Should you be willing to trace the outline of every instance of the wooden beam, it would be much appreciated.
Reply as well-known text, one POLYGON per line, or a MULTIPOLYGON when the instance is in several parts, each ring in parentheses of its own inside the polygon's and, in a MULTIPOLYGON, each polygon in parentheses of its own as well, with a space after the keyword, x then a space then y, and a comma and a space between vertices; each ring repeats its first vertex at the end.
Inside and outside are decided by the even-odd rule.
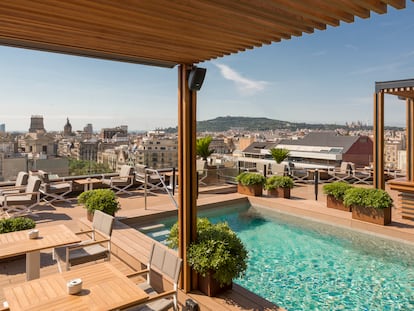
POLYGON ((406 103, 406 179, 412 183, 414 180, 414 157, 413 159, 414 151, 414 106, 413 108, 414 100, 406 98, 406 103))
POLYGON ((381 189, 385 189, 384 166, 384 92, 379 92, 374 94, 374 169, 373 184, 375 188, 381 189))

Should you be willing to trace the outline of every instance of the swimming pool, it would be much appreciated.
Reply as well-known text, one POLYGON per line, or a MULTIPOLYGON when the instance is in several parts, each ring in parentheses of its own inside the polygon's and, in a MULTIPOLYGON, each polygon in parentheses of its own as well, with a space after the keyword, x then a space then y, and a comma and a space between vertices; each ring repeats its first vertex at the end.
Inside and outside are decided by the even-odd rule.
MULTIPOLYGON (((241 205, 230 208, 208 210, 199 215, 207 217, 213 222, 227 221, 232 229, 239 235, 249 252, 249 262, 246 275, 235 282, 255 293, 289 310, 414 310, 414 246, 400 242, 308 220, 280 213, 263 208, 241 205)), ((168 230, 176 220, 171 218, 165 220, 157 230, 146 233, 161 241, 168 235, 168 230)))

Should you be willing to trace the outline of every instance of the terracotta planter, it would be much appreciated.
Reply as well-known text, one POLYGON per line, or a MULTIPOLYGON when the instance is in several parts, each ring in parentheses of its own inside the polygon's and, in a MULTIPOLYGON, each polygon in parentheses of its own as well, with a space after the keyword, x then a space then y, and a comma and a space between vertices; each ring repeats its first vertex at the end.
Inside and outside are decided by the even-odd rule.
POLYGON ((390 207, 383 209, 376 209, 372 207, 353 206, 352 209, 352 219, 355 219, 367 222, 381 225, 385 225, 391 223, 391 207, 390 207))
POLYGON ((278 187, 280 188, 271 189, 267 190, 267 192, 268 196, 273 197, 278 197, 283 198, 290 199, 291 189, 289 188, 282 188, 278 187))
POLYGON ((215 296, 228 290, 232 288, 232 282, 228 285, 223 285, 225 286, 221 287, 218 281, 212 277, 212 273, 209 273, 204 277, 199 274, 198 275, 198 286, 199 290, 208 296, 211 297, 215 296))
POLYGON ((327 207, 344 211, 351 212, 352 209, 351 206, 347 207, 344 205, 342 200, 340 200, 336 199, 333 195, 327 195, 327 207))
POLYGON ((238 193, 253 196, 262 196, 263 192, 263 187, 261 184, 244 186, 239 183, 238 186, 238 193))
POLYGON ((94 215, 93 211, 91 211, 87 210, 87 219, 92 222, 93 220, 93 215, 94 215))

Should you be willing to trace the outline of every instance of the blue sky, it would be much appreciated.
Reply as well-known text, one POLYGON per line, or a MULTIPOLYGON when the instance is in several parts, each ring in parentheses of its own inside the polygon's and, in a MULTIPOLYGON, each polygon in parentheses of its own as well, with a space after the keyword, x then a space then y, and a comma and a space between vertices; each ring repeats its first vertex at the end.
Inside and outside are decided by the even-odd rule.
MULTIPOLYGON (((343 23, 338 27, 329 27, 324 31, 317 31, 267 46, 203 63, 198 65, 208 69, 202 89, 198 93, 197 120, 206 120, 226 115, 263 117, 294 122, 346 124, 344 122, 361 121, 372 125, 373 113, 373 97, 375 81, 383 81, 414 78, 414 3, 407 0, 407 8, 403 10, 390 9, 385 15, 372 14, 370 19, 357 19, 351 24, 343 23)), ((0 100, 2 108, 0 123, 5 123, 7 131, 28 130, 31 115, 43 115, 46 130, 62 130, 68 116, 74 130, 80 130, 88 123, 93 123, 94 130, 126 124, 132 130, 147 130, 177 125, 177 70, 130 64, 4 47, 0 47, 0 100)), ((393 97, 386 96, 386 125, 405 125, 405 103, 393 97)))

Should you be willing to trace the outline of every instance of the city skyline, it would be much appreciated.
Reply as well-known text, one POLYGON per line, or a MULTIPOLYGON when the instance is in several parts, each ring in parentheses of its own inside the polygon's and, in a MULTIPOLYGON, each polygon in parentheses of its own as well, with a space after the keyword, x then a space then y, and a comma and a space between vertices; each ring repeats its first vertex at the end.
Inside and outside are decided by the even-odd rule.
MULTIPOLYGON (((372 125, 374 82, 414 78, 414 43, 410 38, 414 29, 414 3, 408 0, 406 10, 396 10, 391 7, 385 16, 372 13, 370 19, 357 19, 351 24, 342 23, 339 27, 329 27, 324 31, 317 31, 267 46, 203 63, 197 65, 208 69, 203 87, 198 93, 197 119, 201 121, 227 115, 236 116, 265 117, 272 119, 294 122, 342 124, 359 121, 372 125)), ((46 131, 62 130, 68 117, 74 131, 82 129, 88 123, 92 123, 95 130, 102 128, 128 125, 129 130, 149 130, 177 125, 177 69, 168 69, 5 47, 0 48, 0 64, 2 68, 0 100, 4 110, 0 117, 0 123, 6 124, 6 131, 28 131, 31 115, 43 115, 46 131)), ((405 104, 394 97, 386 96, 386 125, 405 126, 405 104)))

